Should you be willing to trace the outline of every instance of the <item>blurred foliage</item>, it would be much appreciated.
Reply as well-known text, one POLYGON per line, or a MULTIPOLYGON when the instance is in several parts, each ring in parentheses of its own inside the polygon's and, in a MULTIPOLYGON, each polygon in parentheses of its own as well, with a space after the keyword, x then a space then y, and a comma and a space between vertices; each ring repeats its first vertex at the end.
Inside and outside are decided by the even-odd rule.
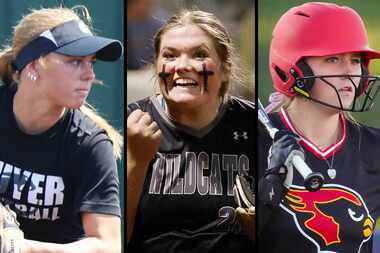
MULTIPOLYGON (((273 93, 272 83, 268 67, 269 49, 270 42, 273 29, 280 16, 290 8, 311 1, 291 0, 285 0, 281 1, 275 0, 260 0, 258 3, 258 55, 258 81, 257 88, 258 94, 264 104, 267 104, 267 99, 272 91, 273 93)), ((380 30, 379 23, 380 19, 378 10, 379 2, 375 0, 358 1, 358 0, 338 0, 334 1, 319 1, 322 2, 333 2, 339 5, 346 5, 356 10, 362 18, 365 24, 367 29, 370 47, 380 51, 380 30)), ((354 114, 354 117, 364 124, 376 127, 380 127, 380 117, 375 115, 380 115, 380 95, 378 95, 377 102, 374 107, 370 112, 358 113, 354 114)), ((380 60, 373 60, 370 65, 370 73, 376 75, 380 75, 380 60)))

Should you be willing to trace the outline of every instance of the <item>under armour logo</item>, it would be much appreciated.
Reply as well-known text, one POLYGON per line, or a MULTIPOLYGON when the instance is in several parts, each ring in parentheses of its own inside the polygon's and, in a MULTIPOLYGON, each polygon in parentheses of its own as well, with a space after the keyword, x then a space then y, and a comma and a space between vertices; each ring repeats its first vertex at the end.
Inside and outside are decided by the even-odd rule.
POLYGON ((248 139, 248 135, 246 134, 249 134, 245 131, 242 131, 240 134, 239 131, 234 131, 233 134, 233 136, 234 134, 233 139, 238 140, 240 139, 238 138, 248 139))
POLYGON ((273 196, 275 195, 273 187, 272 187, 271 191, 269 193, 269 198, 271 202, 273 200, 273 196))

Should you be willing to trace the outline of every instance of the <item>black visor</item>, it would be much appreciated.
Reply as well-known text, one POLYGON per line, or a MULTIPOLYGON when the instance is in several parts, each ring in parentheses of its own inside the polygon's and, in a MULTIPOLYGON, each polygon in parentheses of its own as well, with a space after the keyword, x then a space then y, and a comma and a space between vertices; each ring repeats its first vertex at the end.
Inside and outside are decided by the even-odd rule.
POLYGON ((119 41, 93 35, 88 27, 80 20, 71 20, 44 32, 24 47, 12 63, 14 70, 21 71, 30 61, 37 59, 41 56, 53 52, 70 56, 85 56, 95 54, 98 60, 107 61, 116 61, 122 54, 123 50, 122 43, 119 41))

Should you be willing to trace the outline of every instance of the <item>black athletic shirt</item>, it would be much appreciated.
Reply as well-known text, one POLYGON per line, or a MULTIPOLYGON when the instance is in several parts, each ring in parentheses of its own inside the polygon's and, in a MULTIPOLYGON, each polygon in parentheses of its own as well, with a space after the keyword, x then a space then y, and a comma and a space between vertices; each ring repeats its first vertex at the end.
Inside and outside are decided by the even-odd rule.
POLYGON ((15 91, 5 86, 0 86, 0 196, 3 203, 8 204, 16 213, 26 238, 48 242, 65 243, 75 241, 84 237, 84 233, 81 220, 81 213, 85 212, 109 214, 120 216, 119 193, 119 185, 116 162, 113 155, 112 143, 104 131, 98 128, 95 123, 78 110, 68 110, 62 119, 49 129, 41 134, 33 135, 26 134, 19 129, 15 119, 12 107, 15 91))
MULTIPOLYGON (((343 135, 336 143, 322 150, 318 149, 312 142, 298 133, 301 137, 301 143, 305 151, 306 162, 314 172, 321 172, 326 180, 322 189, 313 193, 305 190, 303 186, 303 180, 298 172, 294 170, 294 179, 289 191, 278 208, 273 209, 268 220, 263 225, 265 214, 258 210, 258 223, 263 229, 258 238, 260 252, 265 253, 290 252, 294 253, 315 252, 337 252, 341 253, 366 252, 372 252, 372 235, 374 231, 376 221, 380 214, 380 130, 352 123, 341 116, 340 121, 343 135)), ((266 159, 271 141, 267 136, 259 135, 259 177, 263 176, 267 163, 266 159)), ((297 132, 286 112, 284 110, 270 116, 277 128, 297 132)))
POLYGON ((128 113, 139 108, 143 111, 148 112, 158 125, 162 132, 161 144, 154 160, 150 164, 145 181, 144 187, 137 211, 133 234, 127 252, 253 252, 253 242, 243 235, 232 231, 230 227, 217 226, 215 222, 219 220, 218 214, 225 208, 236 207, 233 197, 233 185, 237 173, 253 176, 255 137, 253 120, 255 115, 253 103, 233 97, 220 108, 218 115, 206 128, 196 130, 174 122, 168 118, 157 97, 153 96, 128 105, 128 113))

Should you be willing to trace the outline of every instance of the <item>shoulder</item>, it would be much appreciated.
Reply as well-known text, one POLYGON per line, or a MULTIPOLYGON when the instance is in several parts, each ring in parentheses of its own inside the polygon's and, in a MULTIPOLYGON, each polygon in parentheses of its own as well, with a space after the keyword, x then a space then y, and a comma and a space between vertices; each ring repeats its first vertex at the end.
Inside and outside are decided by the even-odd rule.
POLYGON ((10 86, 8 85, 4 85, 4 84, 0 82, 0 96, 13 96, 17 89, 16 90, 17 86, 15 85, 10 86))
POLYGON ((0 94, 2 94, 6 92, 8 89, 9 91, 9 87, 5 85, 0 82, 0 94))
POLYGON ((380 150, 380 128, 371 127, 347 121, 346 140, 345 146, 350 153, 349 156, 359 161, 363 165, 363 169, 369 173, 379 173, 378 167, 380 156, 379 158, 380 150))
POLYGON ((222 124, 221 125, 230 127, 235 128, 240 125, 245 127, 244 128, 248 127, 249 129, 253 130, 255 126, 256 116, 255 106, 254 102, 249 101, 238 97, 230 96, 228 100, 224 102, 224 104, 220 112, 222 124))
POLYGON ((243 114, 250 113, 254 113, 255 111, 255 103, 252 101, 251 101, 241 98, 233 96, 231 96, 226 103, 226 108, 228 111, 232 111, 243 114))
POLYGON ((361 136, 362 137, 374 140, 375 141, 379 141, 380 139, 380 129, 378 128, 367 126, 355 123, 349 122, 348 120, 348 130, 351 132, 356 132, 360 134, 361 136))
POLYGON ((379 151, 380 147, 380 130, 379 128, 371 127, 349 121, 347 119, 347 138, 349 138, 352 140, 357 140, 356 146, 357 145, 361 148, 374 150, 379 151))
POLYGON ((235 97, 230 97, 228 101, 226 101, 223 107, 220 111, 220 116, 219 114, 220 120, 218 126, 218 133, 225 134, 225 131, 231 131, 235 133, 249 132, 249 135, 253 136, 256 128, 256 120, 257 116, 256 115, 255 106, 253 102, 241 98, 235 97))
POLYGON ((111 142, 111 141, 107 134, 105 130, 101 128, 91 119, 84 113, 80 110, 71 110, 71 122, 69 132, 71 137, 75 139, 77 144, 81 146, 92 146, 99 142, 103 141, 107 141, 111 142))
POLYGON ((69 119, 69 124, 63 138, 63 157, 67 163, 74 168, 76 168, 84 163, 86 167, 95 167, 104 164, 113 165, 115 158, 113 154, 113 144, 106 131, 98 126, 96 123, 81 111, 76 109, 77 110, 70 110, 68 115, 69 119))

